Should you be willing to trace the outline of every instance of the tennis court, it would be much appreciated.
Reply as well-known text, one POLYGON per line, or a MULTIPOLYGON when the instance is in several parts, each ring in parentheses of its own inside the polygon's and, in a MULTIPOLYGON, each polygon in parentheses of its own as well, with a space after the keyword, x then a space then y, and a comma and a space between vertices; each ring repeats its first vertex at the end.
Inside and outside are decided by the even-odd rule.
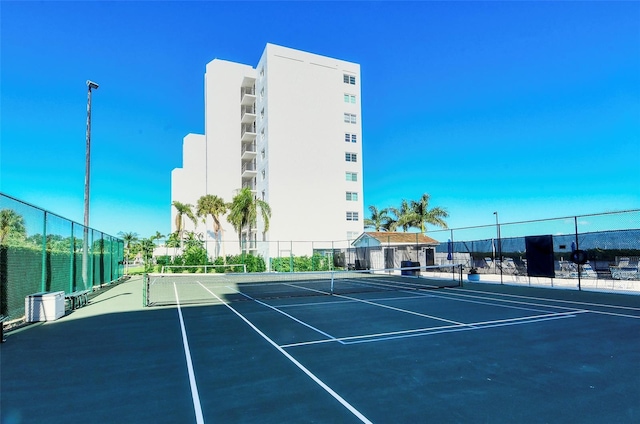
POLYGON ((424 288, 362 291, 304 296, 259 296, 244 292, 240 283, 220 293, 204 280, 188 286, 163 280, 176 297, 175 305, 142 308, 143 281, 134 278, 93 299, 89 305, 59 320, 10 334, 2 348, 2 422, 147 422, 298 423, 531 422, 639 422, 640 413, 640 297, 609 294, 468 283, 435 291, 424 288), (191 301, 198 286, 203 304, 181 304, 181 287, 191 301))

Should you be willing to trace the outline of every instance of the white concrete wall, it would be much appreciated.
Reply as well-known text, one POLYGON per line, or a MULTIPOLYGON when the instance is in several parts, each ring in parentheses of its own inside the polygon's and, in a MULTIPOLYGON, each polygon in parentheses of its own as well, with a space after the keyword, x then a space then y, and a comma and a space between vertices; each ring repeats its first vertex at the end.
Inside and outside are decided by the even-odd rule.
MULTIPOLYGON (((256 196, 268 202, 272 210, 270 229, 266 236, 268 241, 316 241, 347 240, 347 233, 361 234, 364 226, 362 155, 362 123, 360 85, 360 66, 356 64, 274 45, 268 44, 256 68, 246 65, 216 59, 207 64, 205 78, 205 143, 200 135, 197 142, 185 137, 184 167, 172 171, 172 199, 195 204, 203 194, 216 194, 229 203, 241 187, 241 87, 246 78, 255 78, 256 98, 256 134, 257 165, 256 196), (356 114, 357 124, 344 123, 344 112, 356 114), (344 141, 345 132, 357 134, 358 143, 348 143, 344 141), (343 73, 356 76, 356 85, 344 84, 343 73), (346 211, 359 212, 359 221, 346 221, 346 211), (345 161, 345 152, 357 153, 358 161, 354 163, 345 161), (358 173, 358 182, 346 181, 346 171, 358 173), (358 201, 346 201, 346 191, 358 192, 358 201), (344 103, 344 94, 356 95, 356 104, 344 103)), ((225 218, 221 218, 226 255, 239 253, 238 236, 225 218)), ((259 217, 257 239, 263 241, 264 224, 259 217)), ((266 257, 278 255, 263 249, 258 251, 266 257)), ((209 235, 203 226, 196 231, 209 235)))
MULTIPOLYGON (((205 176, 206 164, 205 160, 206 140, 204 135, 196 134, 189 134, 183 138, 183 167, 173 169, 171 176, 171 200, 191 204, 195 206, 199 197, 204 193, 205 187, 205 176)), ((171 205, 171 231, 176 232, 175 218, 177 214, 175 208, 171 205)), ((185 218, 185 230, 192 231, 195 229, 193 224, 189 219, 185 218)))
MULTIPOLYGON (((206 192, 220 197, 226 202, 231 202, 233 198, 242 185, 241 176, 241 88, 244 77, 256 77, 256 71, 250 66, 216 59, 206 65, 205 86, 205 132, 207 140, 207 150, 206 154, 207 168, 207 183, 206 192)), ((224 254, 237 254, 240 246, 235 242, 238 238, 237 233, 223 216, 220 221, 223 229, 224 254)))
POLYGON ((259 77, 256 83, 258 95, 264 86, 266 101, 258 99, 258 113, 265 107, 267 160, 259 161, 259 193, 264 188, 267 194, 266 198, 272 209, 271 229, 268 234, 269 240, 317 240, 346 240, 348 231, 360 234, 363 230, 362 151, 359 65, 278 46, 268 44, 257 70, 260 74, 263 65, 265 77, 262 82, 259 77), (359 119, 357 124, 344 124, 344 112, 355 113, 359 119), (358 143, 344 143, 344 132, 352 132, 358 134, 358 143), (344 71, 356 76, 356 85, 343 84, 344 71), (359 222, 346 222, 346 211, 359 212, 359 222), (358 154, 358 163, 345 162, 346 151, 358 154), (346 182, 346 171, 358 172, 358 182, 346 182), (358 192, 358 202, 346 202, 346 191, 358 192), (344 93, 356 95, 357 104, 344 103, 344 93), (261 169, 266 169, 266 180, 261 182, 261 169))

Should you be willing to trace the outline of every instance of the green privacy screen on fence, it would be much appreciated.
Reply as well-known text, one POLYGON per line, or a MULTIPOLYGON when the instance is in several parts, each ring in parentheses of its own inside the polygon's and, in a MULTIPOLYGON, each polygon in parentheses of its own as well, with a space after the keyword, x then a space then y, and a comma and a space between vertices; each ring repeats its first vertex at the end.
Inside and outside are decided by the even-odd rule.
POLYGON ((32 293, 55 291, 73 292, 77 290, 91 290, 95 287, 115 281, 122 277, 123 241, 117 238, 74 222, 11 197, 0 193, 0 314, 9 318, 9 320, 18 319, 24 315, 24 298, 32 293))

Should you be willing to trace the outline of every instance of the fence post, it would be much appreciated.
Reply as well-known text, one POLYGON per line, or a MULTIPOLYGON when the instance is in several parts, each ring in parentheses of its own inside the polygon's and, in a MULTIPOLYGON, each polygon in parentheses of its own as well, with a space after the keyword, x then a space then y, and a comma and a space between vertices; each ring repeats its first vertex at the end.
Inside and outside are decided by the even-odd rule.
POLYGON ((48 212, 44 211, 43 220, 43 225, 42 248, 42 262, 41 285, 41 291, 44 292, 46 287, 46 274, 47 270, 46 257, 47 254, 46 249, 46 241, 47 213, 48 212))
MULTIPOLYGON (((454 240, 453 229, 450 230, 451 250, 451 263, 455 265, 455 250, 456 252, 454 240)), ((455 267, 452 267, 453 278, 455 279, 455 267)), ((462 275, 462 268, 460 271, 462 275)))
MULTIPOLYGON (((578 229, 577 216, 574 216, 575 237, 576 250, 579 250, 578 229)), ((581 291, 581 265, 577 263, 578 275, 578 290, 581 291)))
MULTIPOLYGON (((334 266, 334 260, 335 254, 334 241, 331 241, 331 252, 329 266, 329 270, 332 271, 334 266)), ((345 254, 345 267, 346 265, 346 256, 345 254)))
POLYGON ((75 245, 74 234, 74 223, 75 222, 71 221, 70 247, 70 258, 69 265, 70 269, 69 274, 70 274, 69 281, 69 292, 74 292, 74 282, 75 278, 74 267, 73 268, 74 262, 74 254, 75 256, 74 249, 75 245))
POLYGON ((290 241, 290 272, 294 272, 294 268, 293 251, 293 243, 294 242, 290 241))

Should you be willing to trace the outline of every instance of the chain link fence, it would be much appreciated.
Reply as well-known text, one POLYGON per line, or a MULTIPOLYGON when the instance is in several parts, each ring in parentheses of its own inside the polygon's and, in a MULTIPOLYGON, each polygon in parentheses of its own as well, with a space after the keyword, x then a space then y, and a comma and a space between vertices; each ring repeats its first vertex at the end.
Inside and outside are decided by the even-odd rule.
POLYGON ((453 252, 469 269, 475 268, 481 276, 481 281, 538 286, 597 290, 602 291, 622 291, 640 293, 640 276, 638 265, 640 254, 640 210, 625 211, 509 223, 499 223, 496 216, 496 223, 492 225, 429 232, 430 236, 444 242, 437 247, 438 258, 446 264, 448 252, 453 252), (527 249, 527 243, 539 237, 548 237, 549 243, 547 251, 552 269, 543 276, 531 271, 530 263, 535 246, 527 249))
MULTIPOLYGON (((467 272, 477 272, 482 282, 640 293, 640 274, 638 268, 640 253, 640 210, 625 211, 518 222, 500 223, 496 214, 496 222, 488 225, 453 229, 429 231, 426 235, 434 241, 425 243, 420 234, 411 234, 404 243, 395 243, 378 233, 378 240, 373 242, 362 237, 354 240, 330 241, 280 241, 243 243, 237 240, 216 240, 200 238, 198 243, 206 249, 208 262, 217 264, 242 263, 246 257, 238 253, 243 251, 263 259, 265 270, 275 272, 289 272, 343 269, 371 269, 394 268, 406 261, 419 262, 421 266, 463 264, 467 272), (548 260, 550 268, 544 277, 531 270, 532 246, 527 253, 527 243, 542 236, 550 240, 548 260), (574 262, 576 252, 580 253, 583 264, 574 262)), ((181 258, 189 248, 160 243, 153 253, 158 264, 169 265, 181 258)), ((223 272, 235 272, 238 268, 226 267, 223 272)))
POLYGON ((66 294, 81 290, 89 290, 119 280, 123 275, 122 263, 124 252, 123 240, 74 222, 1 193, 0 194, 0 313, 10 321, 23 318, 25 311, 25 297, 34 293, 62 291, 66 294))

